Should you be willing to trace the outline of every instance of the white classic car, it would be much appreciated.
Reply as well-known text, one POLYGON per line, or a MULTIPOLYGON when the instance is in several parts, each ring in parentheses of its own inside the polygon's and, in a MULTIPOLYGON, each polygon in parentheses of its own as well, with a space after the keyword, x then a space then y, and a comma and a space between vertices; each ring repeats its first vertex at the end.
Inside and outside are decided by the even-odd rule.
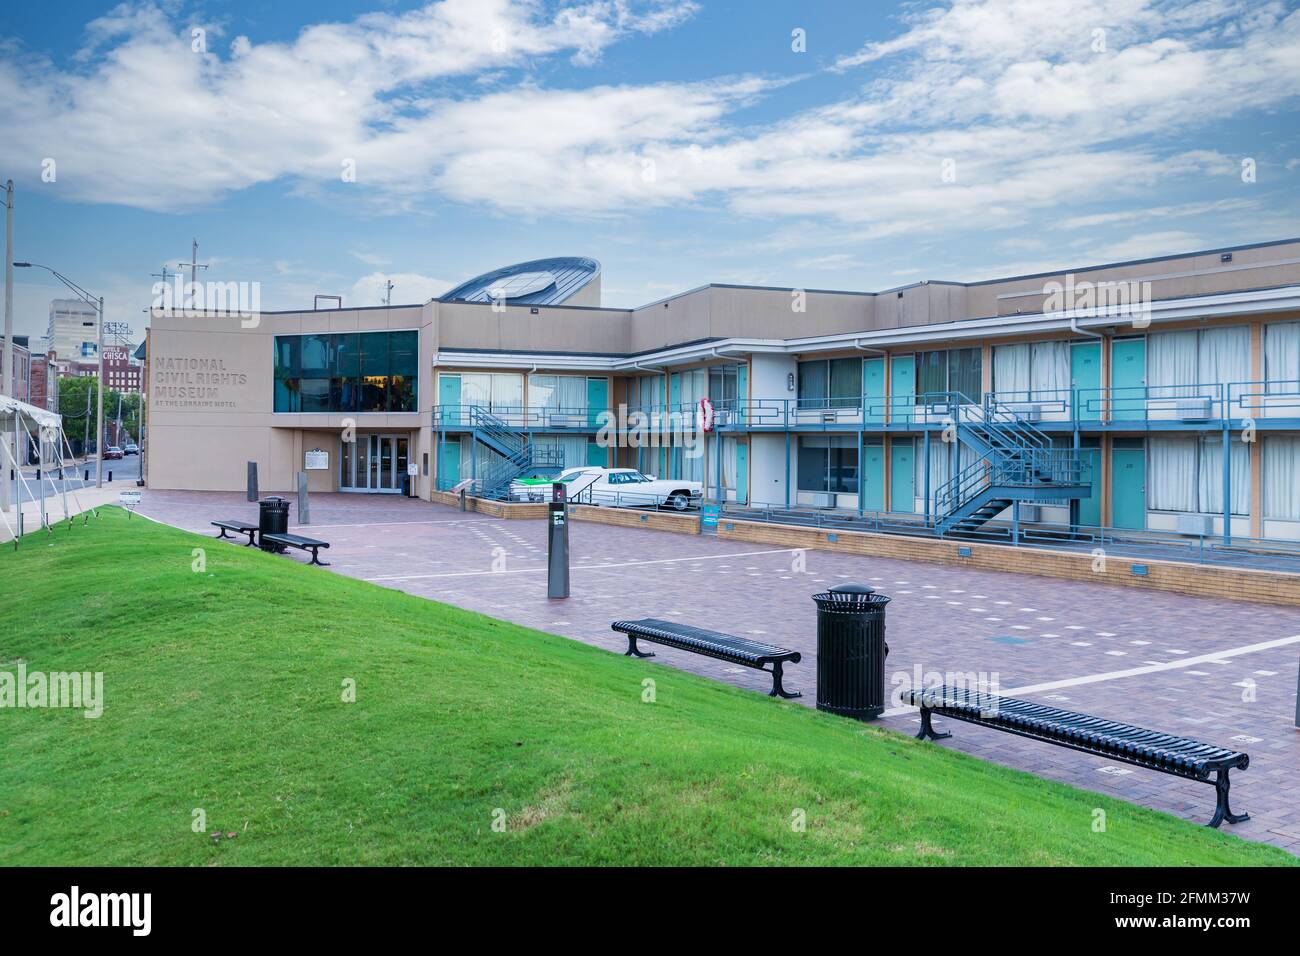
MULTIPOLYGON (((577 467, 564 470, 554 478, 545 481, 545 497, 549 499, 549 484, 557 481, 566 484, 566 497, 571 501, 611 507, 629 507, 664 506, 681 511, 698 506, 702 496, 702 483, 694 481, 658 479, 653 476, 647 476, 634 469, 620 468, 577 467)), ((526 495, 533 489, 512 489, 512 498, 518 491, 526 495)), ((522 495, 515 500, 529 500, 522 495)))

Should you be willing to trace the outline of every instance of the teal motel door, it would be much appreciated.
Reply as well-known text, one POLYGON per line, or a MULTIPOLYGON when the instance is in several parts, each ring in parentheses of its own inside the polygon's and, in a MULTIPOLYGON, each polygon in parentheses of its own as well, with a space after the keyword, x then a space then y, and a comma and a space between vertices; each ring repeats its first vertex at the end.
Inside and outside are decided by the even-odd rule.
POLYGON ((1113 448, 1111 454, 1111 476, 1112 524, 1114 528, 1140 530, 1146 527, 1145 449, 1140 448, 1113 448))
POLYGON ((915 499, 916 495, 914 465, 914 441, 910 439, 890 439, 890 467, 891 473, 889 510, 895 512, 915 513, 915 499))
POLYGON ((891 421, 909 423, 912 419, 912 399, 915 395, 915 360, 913 355, 891 356, 890 365, 891 387, 891 421))
POLYGON ((862 510, 870 512, 883 512, 885 508, 885 450, 883 442, 864 445, 861 473, 862 487, 862 510))
POLYGON ((749 478, 748 467, 748 444, 739 441, 736 445, 736 499, 738 504, 745 504, 748 500, 748 482, 749 478))
POLYGON ((1086 421, 1096 421, 1100 419, 1101 353, 1099 341, 1071 343, 1071 383, 1079 407, 1073 411, 1075 419, 1086 421))
POLYGON ((588 427, 595 428, 600 426, 600 413, 607 411, 609 406, 609 380, 605 378, 590 377, 587 382, 588 427))
POLYGON ((884 418, 886 387, 885 357, 863 359, 864 423, 882 423, 884 418))
POLYGON ((438 465, 438 487, 442 490, 449 490, 461 480, 460 470, 461 452, 461 444, 459 438, 449 438, 442 442, 438 465))
POLYGON ((1111 382, 1112 386, 1112 420, 1143 420, 1146 416, 1146 338, 1114 339, 1112 346, 1111 382))
POLYGON ((737 403, 735 420, 738 425, 744 425, 749 396, 748 391, 748 365, 740 365, 737 369, 737 403))
POLYGON ((439 373, 439 405, 443 407, 443 416, 442 421, 445 426, 457 426, 461 423, 458 409, 461 403, 461 376, 456 374, 439 373))
POLYGON ((1079 499, 1078 512, 1078 521, 1081 526, 1096 527, 1101 526, 1101 493, 1102 461, 1100 448, 1091 448, 1085 447, 1078 450, 1088 469, 1089 479, 1091 487, 1090 495, 1086 498, 1079 499))

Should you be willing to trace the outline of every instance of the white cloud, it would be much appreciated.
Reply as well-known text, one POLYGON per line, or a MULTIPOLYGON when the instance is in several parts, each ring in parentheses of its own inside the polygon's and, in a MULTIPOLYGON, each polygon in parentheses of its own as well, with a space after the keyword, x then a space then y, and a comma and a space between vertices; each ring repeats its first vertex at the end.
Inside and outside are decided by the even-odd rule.
MULTIPOLYGON (((379 13, 307 28, 290 43, 254 43, 240 36, 201 55, 190 53, 188 29, 151 3, 123 5, 89 27, 85 54, 72 72, 34 58, 10 57, 0 68, 0 165, 34 174, 42 156, 58 159, 58 191, 71 198, 169 210, 212 201, 262 182, 283 181, 299 192, 354 189, 357 197, 391 211, 440 198, 513 215, 619 216, 667 206, 713 205, 760 222, 781 222, 781 233, 753 241, 767 248, 862 243, 891 236, 1024 226, 1044 219, 1081 229, 1120 224, 1107 204, 1136 204, 1169 184, 1235 174, 1251 143, 1193 141, 1179 132, 1193 124, 1290 103, 1300 88, 1300 14, 1281 3, 1231 0, 956 0, 911 14, 898 35, 841 60, 836 68, 864 85, 850 96, 759 126, 744 125, 738 111, 789 83, 761 76, 546 89, 528 68, 554 56, 589 65, 620 38, 675 28, 696 11, 690 0, 572 0, 552 14, 532 0, 440 0, 404 14, 379 13), (345 160, 355 164, 356 181, 344 188, 339 177, 345 160)), ((387 266, 377 255, 353 252, 366 266, 387 266)))

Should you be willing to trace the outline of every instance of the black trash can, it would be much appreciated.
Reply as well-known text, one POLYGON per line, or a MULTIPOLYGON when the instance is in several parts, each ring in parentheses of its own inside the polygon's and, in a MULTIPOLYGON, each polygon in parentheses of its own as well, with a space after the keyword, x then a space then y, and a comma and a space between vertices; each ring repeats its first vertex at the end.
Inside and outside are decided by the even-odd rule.
POLYGON ((885 659, 889 651, 885 639, 885 608, 890 599, 863 585, 847 584, 833 587, 826 592, 813 595, 818 608, 817 637, 817 709, 860 720, 876 719, 885 709, 885 659))
POLYGON ((259 545, 264 550, 282 553, 285 549, 284 545, 270 544, 266 542, 264 536, 269 533, 274 534, 285 534, 288 529, 289 500, 276 496, 270 496, 259 501, 259 545))

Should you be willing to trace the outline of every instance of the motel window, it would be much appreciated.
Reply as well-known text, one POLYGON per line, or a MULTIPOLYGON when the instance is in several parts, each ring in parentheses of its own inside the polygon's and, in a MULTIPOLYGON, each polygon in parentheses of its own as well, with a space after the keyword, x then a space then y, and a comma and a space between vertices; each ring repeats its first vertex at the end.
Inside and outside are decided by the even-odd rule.
POLYGON ((417 388, 418 372, 418 332, 411 331, 320 334, 274 337, 274 412, 413 412, 418 410, 417 388))
MULTIPOLYGON (((1149 507, 1153 511, 1215 515, 1223 512, 1223 458, 1222 439, 1218 436, 1179 436, 1175 437, 1152 437, 1149 441, 1149 507)), ((1230 471, 1231 495, 1230 510, 1233 515, 1249 514, 1250 498, 1250 465, 1248 447, 1239 440, 1231 443, 1230 471)))
POLYGON ((843 493, 856 493, 858 489, 858 460, 856 436, 804 435, 799 438, 797 479, 799 491, 843 493))
POLYGON ((723 366, 713 366, 708 369, 708 395, 715 408, 733 407, 737 398, 737 365, 725 365, 723 366))
POLYGON ((999 400, 1009 402, 1058 401, 1067 399, 1071 385, 1070 343, 1065 340, 994 346, 993 351, 993 388, 999 400))
POLYGON ((859 405, 862 400, 862 372, 861 359, 855 357, 826 360, 812 360, 798 363, 798 400, 800 408, 851 408, 859 405))
POLYGON ((529 408, 555 413, 564 412, 586 415, 588 407, 588 378, 584 376, 552 375, 533 374, 529 376, 529 408))
POLYGON ((1294 393, 1300 390, 1300 322, 1268 324, 1264 328, 1264 359, 1265 375, 1270 393, 1294 393))
POLYGON ((916 371, 917 393, 922 395, 931 393, 958 392, 969 399, 979 400, 983 392, 982 367, 982 351, 978 348, 916 352, 916 371))
POLYGON ((1265 436, 1262 442, 1264 517, 1269 519, 1300 520, 1300 442, 1300 436, 1293 435, 1265 436))
POLYGON ((1197 395, 1198 391, 1194 386, 1247 381, 1250 377, 1250 339, 1248 327, 1234 327, 1154 333, 1147 336, 1148 383, 1151 398, 1170 398, 1197 395))

